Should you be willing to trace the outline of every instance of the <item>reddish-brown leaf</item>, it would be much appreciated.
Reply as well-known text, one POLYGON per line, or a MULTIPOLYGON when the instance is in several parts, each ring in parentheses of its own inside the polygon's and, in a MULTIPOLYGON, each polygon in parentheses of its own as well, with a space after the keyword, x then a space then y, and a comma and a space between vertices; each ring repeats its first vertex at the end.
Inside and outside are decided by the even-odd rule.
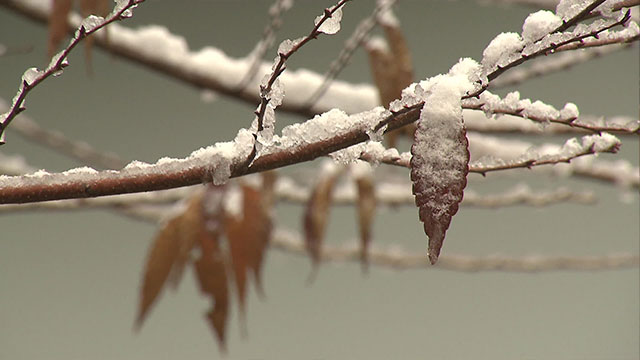
POLYGON ((209 186, 200 203, 198 231, 197 244, 200 248, 200 256, 194 263, 197 276, 201 291, 206 295, 210 296, 213 303, 212 309, 206 315, 222 351, 226 351, 226 326, 229 310, 229 297, 225 256, 220 247, 219 242, 222 231, 223 213, 221 204, 223 193, 221 187, 209 186))
POLYGON ((212 298, 213 302, 213 306, 205 315, 213 330, 221 350, 226 352, 226 326, 229 309, 229 298, 226 269, 223 256, 217 243, 218 239, 209 233, 203 241, 208 244, 203 246, 208 250, 203 249, 201 257, 194 263, 199 284, 202 292, 212 298))
POLYGON ((201 193, 197 193, 191 200, 184 211, 167 222, 155 237, 147 256, 141 289, 136 328, 140 327, 164 286, 170 276, 173 278, 172 282, 177 285, 183 267, 198 235, 195 231, 199 225, 201 193), (171 275, 173 271, 177 275, 171 275))
POLYGON ((411 148, 412 158, 410 163, 411 167, 411 177, 416 204, 419 208, 419 216, 424 225, 424 229, 429 238, 428 253, 429 260, 433 265, 437 260, 448 228, 452 218, 458 210, 467 181, 469 156, 468 143, 462 117, 462 111, 459 94, 450 91, 446 84, 441 87, 439 82, 431 87, 432 92, 425 101, 414 137, 414 142, 411 148))
POLYGON ((306 205, 304 220, 305 242, 307 251, 312 261, 313 269, 310 279, 312 279, 319 264, 321 255, 321 247, 327 225, 333 190, 339 174, 337 171, 327 171, 319 180, 313 191, 309 200, 306 205))
POLYGON ((253 273, 259 293, 262 291, 261 278, 261 270, 265 253, 270 237, 272 227, 271 220, 262 192, 247 185, 243 185, 241 189, 243 194, 242 201, 242 214, 238 217, 228 213, 225 218, 225 228, 232 260, 242 322, 246 312, 246 298, 248 274, 253 273))
POLYGON ((366 271, 368 267, 368 251, 371 238, 371 230, 375 214, 376 204, 374 183, 370 175, 356 176, 356 181, 358 192, 357 206, 358 212, 358 219, 361 243, 361 250, 360 254, 361 262, 364 271, 366 271))
MULTIPOLYGON (((409 46, 398 23, 382 21, 380 24, 385 33, 386 41, 380 38, 373 41, 368 42, 366 47, 374 82, 379 92, 379 99, 383 106, 388 106, 390 102, 401 97, 402 90, 408 86, 413 82, 413 68, 409 46)), ((410 125, 387 133, 386 140, 389 147, 396 147, 397 140, 398 136, 404 134, 408 136, 412 135, 415 129, 414 125, 410 125)))

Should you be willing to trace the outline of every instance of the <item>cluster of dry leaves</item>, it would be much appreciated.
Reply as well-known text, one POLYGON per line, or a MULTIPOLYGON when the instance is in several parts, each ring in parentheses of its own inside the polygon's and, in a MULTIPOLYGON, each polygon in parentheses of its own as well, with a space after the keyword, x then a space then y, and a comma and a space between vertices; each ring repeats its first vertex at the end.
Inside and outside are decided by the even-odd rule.
MULTIPOLYGON (((272 231, 272 219, 276 173, 271 171, 260 174, 263 183, 258 187, 241 182, 220 186, 208 185, 197 191, 179 207, 175 216, 164 223, 151 244, 144 268, 136 326, 140 328, 165 286, 176 290, 186 268, 193 265, 202 294, 211 299, 212 307, 204 316, 211 326, 221 350, 225 350, 226 327, 230 311, 230 289, 235 288, 242 330, 246 333, 246 302, 249 279, 253 278, 258 294, 264 295, 261 277, 261 271, 272 231)), ((400 97, 402 90, 413 82, 413 69, 408 45, 397 23, 390 21, 379 21, 387 40, 379 38, 365 42, 374 81, 379 90, 381 104, 387 104, 400 97)), ((334 187, 344 172, 342 167, 334 171, 324 172, 316 182, 302 218, 307 250, 312 263, 311 280, 315 274, 322 259, 322 244, 329 217, 334 187)), ((370 173, 353 176, 358 192, 357 208, 361 243, 361 262, 365 271, 368 263, 367 257, 376 205, 374 182, 370 173)), ((73 4, 72 0, 53 0, 49 29, 48 53, 52 56, 68 32, 67 18, 73 4)), ((106 15, 109 9, 110 0, 79 0, 80 10, 83 17, 91 14, 106 15)), ((399 136, 413 136, 415 125, 411 125, 386 134, 386 141, 390 147, 395 147, 399 136)), ((91 59, 91 36, 86 43, 87 64, 91 59)))

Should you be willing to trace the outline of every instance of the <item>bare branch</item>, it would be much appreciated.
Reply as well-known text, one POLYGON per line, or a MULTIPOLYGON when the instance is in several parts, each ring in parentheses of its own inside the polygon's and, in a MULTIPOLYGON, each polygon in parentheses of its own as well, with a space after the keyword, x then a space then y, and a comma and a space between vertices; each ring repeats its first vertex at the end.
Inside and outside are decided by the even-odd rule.
POLYGON ((478 98, 466 99, 463 102, 463 107, 467 109, 481 110, 488 114, 504 114, 521 117, 537 122, 543 125, 551 123, 587 130, 595 133, 608 132, 616 132, 630 134, 640 134, 640 120, 638 121, 621 124, 617 123, 603 123, 600 121, 584 121, 579 120, 579 114, 577 108, 574 104, 568 103, 562 110, 558 110, 551 106, 543 103, 539 101, 533 102, 528 99, 520 99, 520 92, 512 92, 501 98, 485 90, 478 98))
MULTIPOLYGON (((106 153, 98 151, 86 142, 69 139, 61 132, 49 130, 44 128, 23 113, 19 116, 19 121, 12 123, 10 130, 14 131, 27 139, 36 143, 47 147, 62 154, 80 161, 81 163, 98 168, 111 169, 118 169, 123 167, 127 164, 116 155, 112 153, 106 153)), ((8 109, 8 105, 0 97, 0 112, 4 112, 8 109)), ((27 173, 33 171, 24 171, 27 173)))
MULTIPOLYGON (((278 57, 273 66, 269 77, 261 82, 260 89, 260 104, 256 113, 256 131, 254 134, 254 146, 252 151, 243 166, 248 167, 255 158, 258 151, 257 146, 259 141, 259 137, 265 128, 265 117, 268 111, 273 113, 268 116, 273 117, 270 122, 275 122, 275 107, 279 106, 282 102, 283 94, 278 78, 286 69, 285 65, 287 60, 307 43, 327 31, 322 28, 335 15, 340 16, 337 20, 338 28, 341 15, 341 9, 348 0, 340 0, 337 4, 330 8, 325 9, 323 15, 316 19, 314 27, 309 34, 305 37, 291 41, 287 40, 281 43, 278 49, 278 57), (271 109, 268 108, 271 102, 271 109)), ((274 124, 269 124, 270 131, 273 131, 274 124)), ((270 142, 271 134, 266 141, 270 142)))
MULTIPOLYGON (((636 268, 640 265, 640 257, 636 254, 622 254, 595 256, 562 256, 540 255, 517 257, 496 255, 492 256, 480 257, 465 255, 442 255, 436 266, 430 266, 424 254, 415 254, 396 249, 383 250, 373 247, 369 251, 369 263, 373 266, 387 267, 398 270, 419 268, 424 269, 436 269, 467 272, 492 271, 513 272, 534 272, 567 270, 578 271, 594 271, 636 268)), ((273 248, 295 255, 306 256, 305 246, 298 234, 287 230, 277 229, 271 243, 273 248)), ((325 262, 360 262, 360 250, 356 247, 334 247, 324 246, 320 261, 325 262)))
POLYGON ((41 71, 35 68, 28 69, 23 75, 19 91, 13 100, 9 111, 0 115, 0 145, 4 144, 5 140, 5 131, 13 119, 21 112, 25 110, 23 104, 28 93, 39 84, 46 79, 52 76, 61 74, 63 70, 68 64, 67 57, 71 52, 83 39, 110 24, 116 21, 122 20, 131 17, 131 10, 145 0, 128 0, 125 4, 124 0, 118 4, 107 18, 103 18, 92 15, 83 20, 70 43, 65 49, 53 57, 47 69, 41 71))
POLYGON ((349 62, 354 53, 363 43, 375 26, 377 17, 381 14, 390 10, 397 0, 378 2, 378 3, 370 15, 361 21, 351 35, 345 42, 345 44, 335 60, 331 63, 327 72, 325 73, 323 82, 313 93, 306 102, 311 108, 327 90, 329 86, 349 62))
POLYGON ((575 121, 583 127, 588 127, 589 131, 579 127, 572 127, 557 123, 549 122, 522 121, 522 114, 514 115, 500 114, 496 114, 494 118, 489 117, 483 112, 472 110, 466 110, 464 113, 465 125, 468 131, 483 133, 524 134, 539 135, 562 134, 581 134, 607 131, 621 136, 626 135, 635 135, 639 123, 638 119, 625 116, 619 116, 607 118, 590 115, 580 115, 575 121))
POLYGON ((552 73, 566 70, 581 63, 614 53, 623 50, 631 49, 633 47, 628 44, 615 44, 615 45, 598 48, 587 49, 581 52, 575 51, 567 52, 551 57, 539 59, 526 68, 516 68, 493 81, 491 85, 491 89, 496 89, 518 85, 528 80, 541 77, 552 73))
MULTIPOLYGON (((508 70, 521 64, 528 60, 544 55, 556 52, 558 48, 583 41, 588 38, 593 37, 597 38, 599 34, 617 26, 626 24, 630 18, 630 13, 628 10, 627 13, 618 20, 607 22, 601 26, 583 34, 581 33, 575 34, 567 39, 556 42, 550 42, 547 44, 539 41, 534 44, 542 45, 539 49, 528 52, 525 55, 524 51, 519 58, 503 66, 501 66, 486 75, 490 82, 508 70)), ((581 12, 568 22, 575 23, 590 13, 584 14, 581 12)), ((557 34, 563 26, 562 26, 550 34, 551 35, 557 34)), ((472 97, 480 94, 479 93, 470 95, 472 97)), ((525 51, 526 47, 521 50, 525 51)), ((599 0, 597 1, 601 2, 604 0, 599 0)))
POLYGON ((270 20, 269 22, 263 31, 262 37, 249 57, 254 59, 244 77, 237 86, 237 90, 240 91, 244 89, 256 76, 266 53, 272 46, 275 39, 275 34, 282 25, 282 15, 292 7, 292 0, 276 0, 269 9, 269 14, 270 20))
MULTIPOLYGON (((209 46, 194 52, 186 48, 172 48, 165 43, 187 43, 185 38, 171 33, 165 28, 157 26, 140 28, 135 30, 114 24, 109 29, 109 41, 99 36, 95 38, 95 44, 113 54, 134 62, 195 87, 210 90, 218 94, 229 96, 253 105, 260 100, 256 82, 251 82, 241 91, 237 86, 250 68, 253 59, 233 58, 227 55, 221 50, 209 46), (146 46, 150 41, 157 45, 164 45, 159 48, 146 46)), ((378 106, 377 90, 369 84, 352 84, 342 81, 336 81, 330 86, 325 95, 310 109, 306 103, 309 96, 323 81, 322 75, 306 69, 294 70, 290 69, 279 78, 287 89, 287 99, 278 110, 299 114, 308 117, 337 107, 349 113, 356 113, 378 106)), ((24 15, 42 24, 47 24, 49 7, 30 2, 18 0, 0 0, 0 5, 24 15)), ((261 62, 259 71, 255 78, 259 79, 262 75, 271 72, 272 62, 261 62)), ((70 21, 72 26, 79 26, 79 22, 70 21)), ((76 29, 70 28, 71 34, 76 29)))

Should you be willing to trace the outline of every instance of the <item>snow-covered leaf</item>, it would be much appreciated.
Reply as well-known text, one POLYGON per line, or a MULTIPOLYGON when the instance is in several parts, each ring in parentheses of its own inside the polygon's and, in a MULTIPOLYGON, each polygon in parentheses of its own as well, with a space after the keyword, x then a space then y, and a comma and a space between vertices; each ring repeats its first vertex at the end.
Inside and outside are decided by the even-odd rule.
POLYGON ((462 117, 460 84, 454 77, 448 76, 443 78, 431 87, 431 92, 427 97, 421 113, 411 150, 413 156, 411 160, 411 177, 416 204, 419 208, 419 216, 424 225, 424 229, 429 238, 428 255, 430 261, 433 265, 437 260, 448 228, 452 218, 458 210, 467 181, 469 156, 468 143, 462 117))

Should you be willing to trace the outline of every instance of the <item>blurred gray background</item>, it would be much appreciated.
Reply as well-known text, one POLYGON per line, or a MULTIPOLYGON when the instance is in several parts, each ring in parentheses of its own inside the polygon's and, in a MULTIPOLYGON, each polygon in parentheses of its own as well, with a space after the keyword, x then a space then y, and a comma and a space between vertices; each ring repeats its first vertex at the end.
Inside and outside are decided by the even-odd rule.
MULTIPOLYGON (((241 339, 236 307, 229 324, 227 359, 631 359, 639 358, 639 269, 595 272, 560 271, 530 274, 492 272, 462 273, 434 269, 401 271, 374 268, 364 277, 358 263, 325 265, 312 287, 305 284, 310 267, 308 259, 270 250, 264 271, 267 300, 262 302, 251 292, 248 311, 249 339, 241 339)), ((187 274, 177 293, 165 292, 138 335, 132 329, 143 262, 157 227, 105 211, 0 214, 0 359, 205 359, 222 357, 202 315, 210 305, 199 293, 192 273, 187 274)), ((213 102, 202 102, 201 91, 95 49, 92 77, 86 75, 82 48, 70 56, 71 66, 59 77, 48 80, 28 95, 26 113, 45 127, 58 130, 75 139, 83 139, 102 150, 113 150, 123 158, 152 162, 163 156, 184 157, 194 149, 234 137, 238 128, 250 126, 254 106, 221 97, 213 102)), ((562 185, 597 192, 597 205, 562 204, 543 208, 513 207, 491 210, 463 207, 454 219, 443 250, 445 254, 588 255, 639 251, 638 193, 587 180, 543 178, 522 170, 507 176, 471 176, 469 188, 482 193, 495 193, 524 181, 541 191, 562 185)), ((518 31, 531 8, 482 4, 472 1, 401 1, 396 11, 413 51, 416 75, 419 79, 445 72, 461 57, 480 59, 483 48, 501 31, 518 31)), ((191 50, 212 44, 237 57, 246 55, 259 39, 271 1, 150 0, 140 6, 125 26, 160 23, 188 39, 191 50)), ((566 72, 537 79, 519 88, 523 97, 541 100, 561 108, 568 100, 577 104, 582 114, 638 116, 638 47, 584 64, 566 72)), ((0 43, 10 48, 33 47, 31 52, 0 57, 0 96, 8 101, 15 95, 22 73, 29 67, 46 65, 46 28, 0 7, 0 43)), ((359 20, 369 14, 374 2, 359 0, 347 4, 340 34, 315 41, 292 58, 289 68, 306 67, 324 73, 359 20)), ((424 252, 427 241, 413 207, 378 210, 373 242, 378 245, 398 244, 414 252, 424 252)), ((57 172, 80 165, 9 131, 3 154, 22 154, 33 166, 57 172)), ((314 18, 332 1, 299 1, 287 15, 277 41, 307 34, 314 18)), ((337 206, 332 213, 327 243, 353 242, 357 234, 354 209, 337 206)), ((371 82, 367 60, 361 49, 340 78, 355 82, 371 82)), ((278 223, 300 230, 302 207, 295 205, 278 206, 278 223)), ((625 137, 620 156, 638 165, 638 139, 625 137)), ((293 115, 279 114, 279 126, 304 120, 293 115)), ((531 137, 529 141, 563 143, 566 137, 531 137)))

